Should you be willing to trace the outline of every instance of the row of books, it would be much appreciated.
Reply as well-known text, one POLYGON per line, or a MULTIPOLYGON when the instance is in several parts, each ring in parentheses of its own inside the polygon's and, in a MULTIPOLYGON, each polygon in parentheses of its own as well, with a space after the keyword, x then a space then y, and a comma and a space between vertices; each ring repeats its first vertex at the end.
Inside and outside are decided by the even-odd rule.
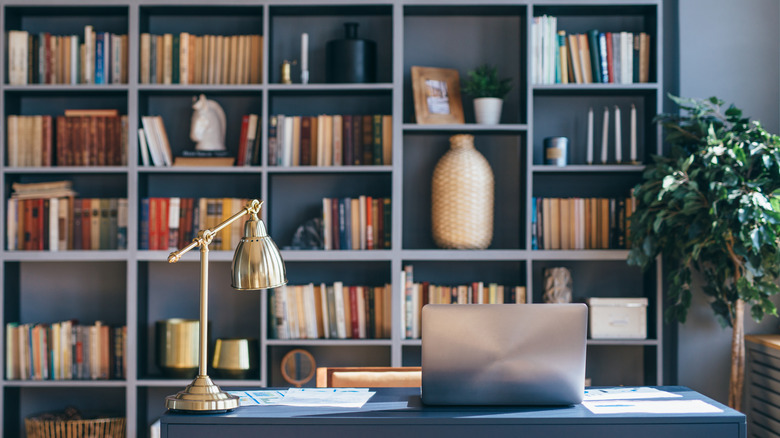
POLYGON ((362 195, 357 198, 323 198, 323 237, 325 250, 362 250, 389 249, 391 245, 391 198, 378 198, 362 195))
POLYGON ((127 198, 83 198, 63 197, 20 199, 11 197, 7 203, 7 219, 6 226, 8 250, 33 250, 54 251, 77 250, 106 250, 127 249, 127 198))
POLYGON ((392 163, 392 115, 339 115, 293 116, 280 114, 271 116, 269 120, 269 164, 277 166, 307 166, 376 165, 388 165, 392 163))
POLYGON ((401 325, 405 339, 419 339, 420 337, 422 307, 427 304, 523 304, 527 302, 525 286, 506 286, 495 283, 473 282, 468 284, 454 285, 434 285, 429 282, 414 282, 414 274, 413 265, 406 265, 401 272, 400 284, 402 285, 401 325))
POLYGON ((583 34, 567 34, 565 30, 557 30, 557 17, 544 15, 534 18, 532 25, 533 75, 532 79, 534 84, 575 83, 618 83, 622 84, 635 83, 645 83, 649 81, 650 61, 650 35, 644 32, 602 32, 594 28, 583 34))
POLYGON ((8 163, 9 167, 91 166, 127 165, 127 116, 120 116, 116 110, 66 110, 64 116, 58 116, 54 119, 48 115, 21 116, 11 115, 7 117, 7 133, 8 163))
POLYGON ((347 286, 335 281, 332 285, 321 284, 316 286, 314 284, 286 286, 269 291, 269 320, 271 337, 277 339, 388 339, 391 335, 391 286, 347 286))
POLYGON ((629 227, 629 216, 633 210, 634 202, 632 197, 626 198, 532 198, 532 249, 555 249, 574 250, 597 249, 623 249, 628 247, 629 227))
POLYGON ((173 156, 169 140, 165 128, 163 120, 161 116, 141 116, 142 128, 138 129, 139 144, 141 160, 142 164, 146 166, 151 165, 160 167, 165 166, 172 166, 173 162, 173 156))
POLYGON ((262 49, 263 40, 261 35, 196 35, 185 32, 176 34, 168 33, 161 35, 142 33, 140 37, 140 80, 142 84, 257 84, 261 82, 262 49))
MULTIPOLYGON (((174 250, 188 245, 197 235, 200 230, 214 227, 246 206, 249 200, 236 198, 207 198, 154 197, 141 199, 140 232, 140 250, 174 250)), ((210 245, 210 250, 231 250, 235 248, 243 235, 243 220, 238 220, 215 235, 210 245)))
POLYGON ((6 323, 6 358, 5 377, 9 380, 20 380, 123 379, 126 375, 126 326, 111 327, 97 320, 93 325, 79 325, 77 321, 69 320, 49 324, 43 323, 6 323))
POLYGON ((124 35, 95 31, 93 25, 85 25, 83 35, 53 35, 47 31, 33 34, 23 30, 13 30, 8 33, 8 78, 10 85, 41 84, 120 84, 128 83, 128 36, 124 35))

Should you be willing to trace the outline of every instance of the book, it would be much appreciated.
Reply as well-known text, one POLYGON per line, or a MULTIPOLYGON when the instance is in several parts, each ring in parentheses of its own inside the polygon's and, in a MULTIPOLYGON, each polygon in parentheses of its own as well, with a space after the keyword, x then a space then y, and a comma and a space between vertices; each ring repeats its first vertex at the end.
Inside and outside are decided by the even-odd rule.
POLYGON ((198 166, 221 167, 226 167, 233 166, 235 162, 235 158, 231 157, 192 157, 178 156, 174 158, 173 166, 198 166))
POLYGON ((592 29, 587 32, 587 40, 589 59, 591 70, 592 83, 599 83, 603 82, 602 69, 602 64, 600 58, 600 53, 601 51, 599 41, 599 31, 596 29, 592 29))

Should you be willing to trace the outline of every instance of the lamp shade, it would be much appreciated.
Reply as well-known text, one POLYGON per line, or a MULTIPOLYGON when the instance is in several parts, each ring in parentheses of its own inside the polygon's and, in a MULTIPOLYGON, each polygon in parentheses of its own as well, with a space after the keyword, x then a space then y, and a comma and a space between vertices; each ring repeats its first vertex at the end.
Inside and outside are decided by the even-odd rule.
POLYGON ((244 234, 235 251, 232 266, 232 288, 239 290, 255 290, 279 287, 287 283, 286 268, 279 249, 267 233, 264 223, 254 215, 251 219, 246 221, 244 228, 244 234))

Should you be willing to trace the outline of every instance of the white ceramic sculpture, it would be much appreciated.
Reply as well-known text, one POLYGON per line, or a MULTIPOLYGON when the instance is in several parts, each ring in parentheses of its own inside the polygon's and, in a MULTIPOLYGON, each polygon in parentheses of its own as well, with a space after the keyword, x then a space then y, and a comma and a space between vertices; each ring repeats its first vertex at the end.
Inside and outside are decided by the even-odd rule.
POLYGON ((225 114, 221 106, 216 102, 205 97, 202 93, 197 99, 193 98, 193 110, 191 125, 190 137, 192 141, 196 142, 195 150, 202 151, 220 151, 225 150, 226 119, 225 114))

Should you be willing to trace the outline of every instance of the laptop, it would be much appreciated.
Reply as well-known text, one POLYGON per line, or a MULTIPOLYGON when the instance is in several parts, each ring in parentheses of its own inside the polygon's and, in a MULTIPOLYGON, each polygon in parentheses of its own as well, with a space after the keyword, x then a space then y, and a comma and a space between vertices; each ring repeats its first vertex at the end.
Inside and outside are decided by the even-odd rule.
POLYGON ((581 403, 584 393, 587 320, 587 308, 584 303, 572 304, 501 304, 425 305, 422 310, 422 402, 431 405, 567 405, 581 403))

